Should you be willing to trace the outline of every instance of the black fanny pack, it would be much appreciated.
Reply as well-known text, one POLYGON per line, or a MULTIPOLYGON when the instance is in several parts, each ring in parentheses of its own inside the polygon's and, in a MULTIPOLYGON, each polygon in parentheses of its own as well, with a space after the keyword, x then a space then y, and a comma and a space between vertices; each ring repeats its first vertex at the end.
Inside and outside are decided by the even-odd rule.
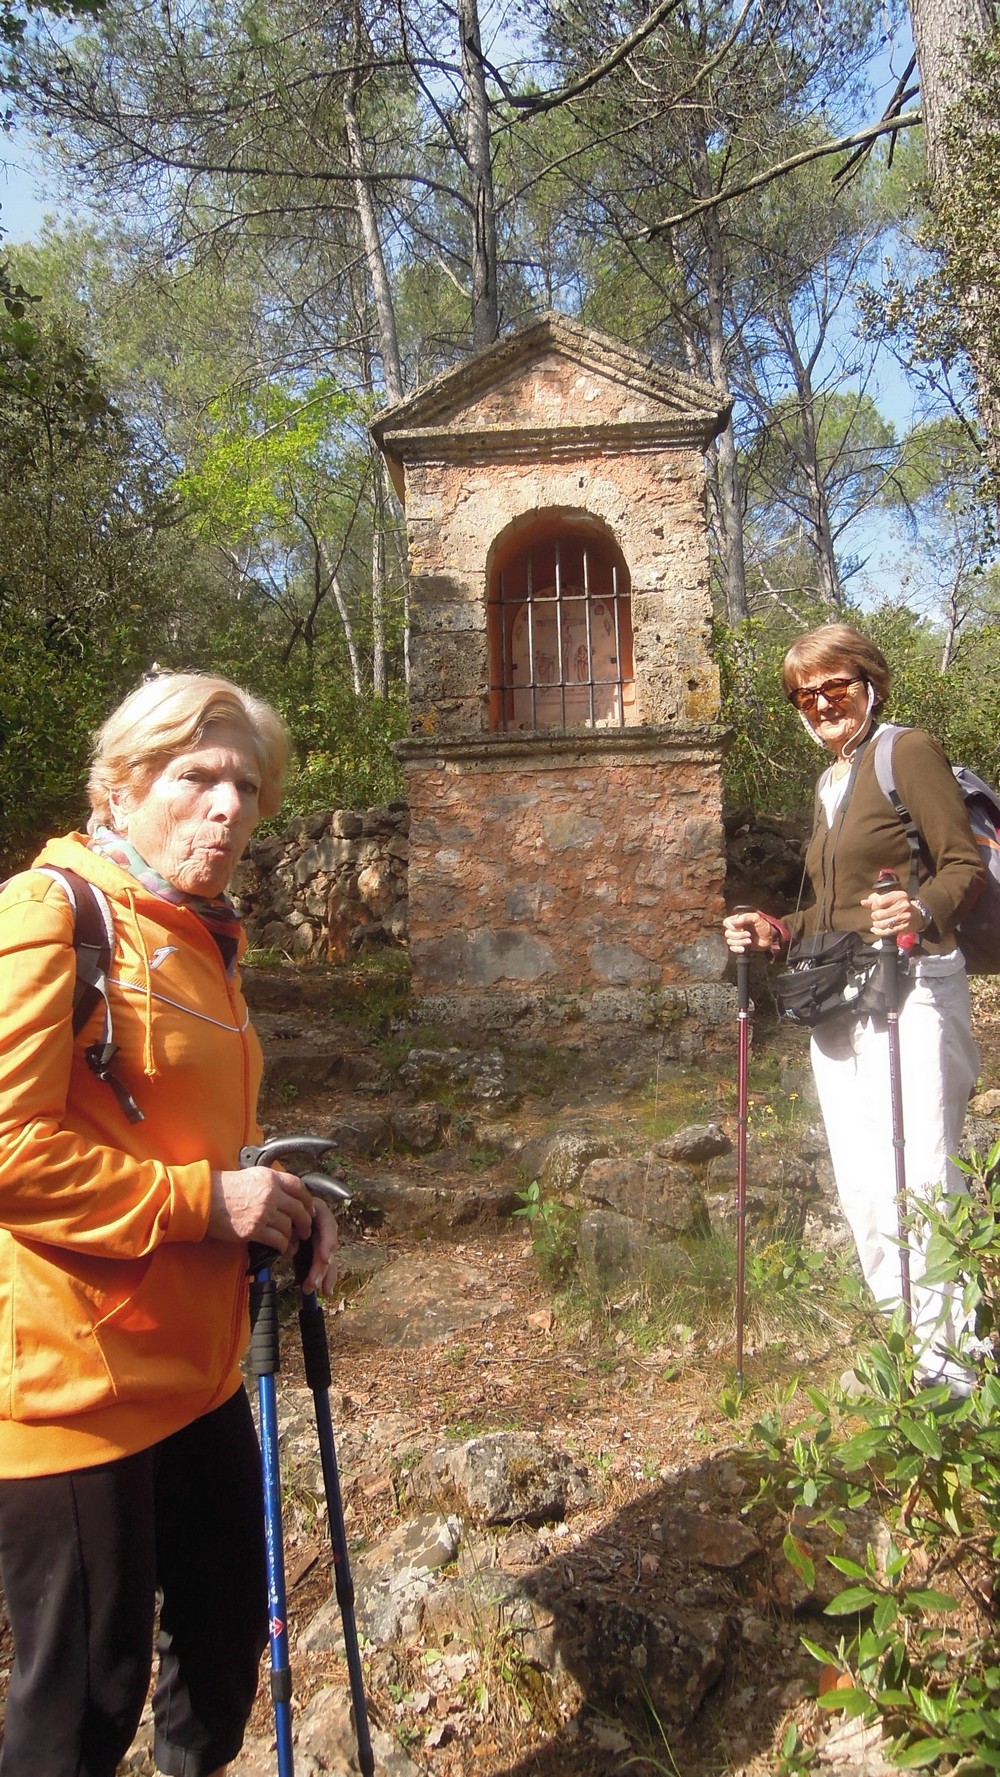
MULTIPOLYGON (((787 968, 779 974, 773 987, 780 1017, 787 1022, 811 1028, 833 1016, 843 1014, 859 1017, 885 1016, 889 1003, 886 953, 866 943, 859 934, 825 932, 801 940, 790 948, 787 968)), ((904 996, 909 981, 906 959, 900 955, 897 963, 898 999, 904 996)))

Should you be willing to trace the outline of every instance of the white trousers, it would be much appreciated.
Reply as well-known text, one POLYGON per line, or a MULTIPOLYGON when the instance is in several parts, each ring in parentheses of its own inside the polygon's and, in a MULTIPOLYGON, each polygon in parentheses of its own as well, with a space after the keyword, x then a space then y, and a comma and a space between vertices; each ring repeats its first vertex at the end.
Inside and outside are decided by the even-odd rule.
MULTIPOLYGON (((810 1054, 840 1201, 853 1233, 864 1276, 880 1308, 890 1314, 902 1298, 888 1037, 885 1021, 837 1016, 815 1028, 810 1054)), ((906 1191, 910 1211, 943 1195, 965 1191, 963 1175, 949 1158, 958 1152, 968 1101, 979 1072, 979 1054, 972 1036, 968 982, 961 954, 921 958, 900 1012, 899 1028, 906 1191)), ((919 1227, 911 1229, 909 1242, 914 1332, 925 1349, 919 1365, 928 1374, 947 1374, 949 1368, 931 1348, 953 1343, 970 1331, 955 1290, 921 1286, 924 1238, 919 1227)))

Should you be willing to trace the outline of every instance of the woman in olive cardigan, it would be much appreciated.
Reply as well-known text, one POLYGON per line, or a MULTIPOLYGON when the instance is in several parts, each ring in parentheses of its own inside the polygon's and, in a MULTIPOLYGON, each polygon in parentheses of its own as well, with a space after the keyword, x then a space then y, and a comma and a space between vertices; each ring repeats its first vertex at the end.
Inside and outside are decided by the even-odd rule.
MULTIPOLYGON (((954 1160, 980 1060, 972 1035, 967 973, 955 936, 956 925, 981 888, 984 873, 961 795, 941 747, 921 729, 898 734, 892 761, 899 794, 914 818, 922 841, 916 894, 909 895, 911 855, 901 821, 876 781, 873 741, 889 687, 889 667, 879 650, 851 626, 836 623, 808 633, 793 645, 783 663, 783 684, 809 733, 833 755, 817 786, 814 828, 805 859, 815 903, 787 924, 758 911, 731 915, 725 922, 726 941, 735 953, 748 948, 781 953, 791 937, 822 930, 858 932, 868 938, 915 939, 910 979, 899 1019, 907 1189, 911 1210, 941 1194, 965 1189, 954 1160), (900 888, 875 896, 872 887, 883 870, 895 872, 900 888)), ((866 1281, 880 1307, 890 1314, 901 1300, 901 1260, 898 1233, 888 1048, 885 1020, 844 1010, 815 1027, 810 1053, 840 1200, 852 1230, 866 1281)), ((969 1331, 953 1296, 921 1284, 924 1267, 920 1230, 914 1227, 909 1239, 914 1321, 920 1373, 929 1381, 946 1380, 957 1390, 968 1389, 972 1372, 947 1353, 969 1331)))

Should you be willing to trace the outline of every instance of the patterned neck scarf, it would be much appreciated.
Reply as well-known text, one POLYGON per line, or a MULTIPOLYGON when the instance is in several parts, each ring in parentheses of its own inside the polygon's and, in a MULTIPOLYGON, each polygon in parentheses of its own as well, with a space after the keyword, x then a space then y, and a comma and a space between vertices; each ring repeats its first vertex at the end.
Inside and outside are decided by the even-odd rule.
POLYGON ((228 976, 232 976, 235 969, 241 916, 229 896, 224 893, 212 898, 190 895, 167 881, 162 875, 146 862, 125 837, 102 825, 89 838, 88 849, 111 861, 132 875, 145 889, 165 901, 190 908, 207 928, 218 947, 228 976))

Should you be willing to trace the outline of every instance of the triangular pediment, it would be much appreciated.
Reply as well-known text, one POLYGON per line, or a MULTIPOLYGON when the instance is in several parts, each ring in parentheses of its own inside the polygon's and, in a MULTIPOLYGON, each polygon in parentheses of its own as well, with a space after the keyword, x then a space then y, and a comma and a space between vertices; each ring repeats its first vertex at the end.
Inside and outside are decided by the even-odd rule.
POLYGON ((639 444, 653 434, 663 442, 708 444, 725 423, 728 412, 709 385, 685 373, 660 365, 614 340, 558 314, 547 314, 428 382, 410 398, 379 416, 371 431, 391 462, 400 465, 421 455, 464 443, 467 449, 478 440, 495 448, 536 439, 541 450, 546 439, 555 444, 602 434, 627 449, 629 437, 639 444))

